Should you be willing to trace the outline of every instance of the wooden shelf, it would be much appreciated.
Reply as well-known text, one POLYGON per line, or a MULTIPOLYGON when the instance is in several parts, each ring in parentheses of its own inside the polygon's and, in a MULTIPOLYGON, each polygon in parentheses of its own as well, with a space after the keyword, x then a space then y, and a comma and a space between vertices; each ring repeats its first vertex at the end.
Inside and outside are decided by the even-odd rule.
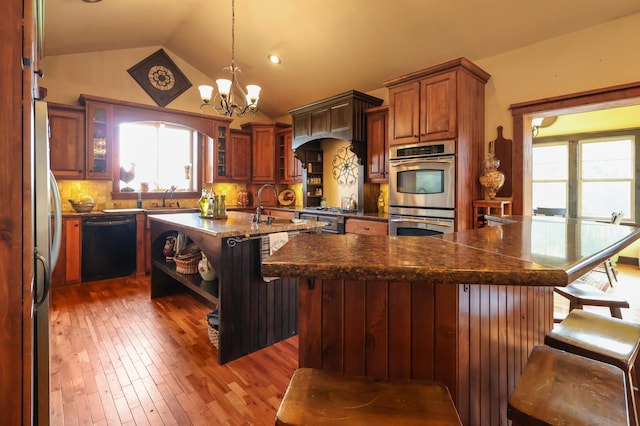
POLYGON ((187 275, 176 272, 176 268, 175 263, 162 260, 152 259, 152 265, 167 275, 180 283, 212 304, 217 306, 219 303, 218 288, 218 280, 208 281, 203 280, 199 274, 191 274, 187 275))
POLYGON ((507 216, 512 214, 512 201, 503 199, 486 200, 473 200, 473 208, 474 228, 480 228, 486 226, 486 221, 484 217, 486 215, 507 216))

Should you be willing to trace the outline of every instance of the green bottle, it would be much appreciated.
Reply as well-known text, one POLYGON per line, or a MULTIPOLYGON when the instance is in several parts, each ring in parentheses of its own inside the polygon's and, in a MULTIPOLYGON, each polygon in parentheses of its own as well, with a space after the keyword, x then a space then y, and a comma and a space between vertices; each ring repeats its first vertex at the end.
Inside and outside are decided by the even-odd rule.
POLYGON ((198 202, 199 207, 201 212, 201 216, 206 216, 208 212, 209 206, 209 201, 207 197, 206 190, 202 188, 202 194, 198 202))

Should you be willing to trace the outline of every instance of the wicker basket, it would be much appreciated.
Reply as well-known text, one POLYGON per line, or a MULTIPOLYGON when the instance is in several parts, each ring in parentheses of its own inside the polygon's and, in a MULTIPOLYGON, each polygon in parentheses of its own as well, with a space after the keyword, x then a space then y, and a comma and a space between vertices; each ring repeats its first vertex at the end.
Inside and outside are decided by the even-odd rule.
POLYGON ((202 259, 202 255, 200 249, 193 243, 188 245, 179 253, 175 255, 173 259, 176 265, 176 272, 187 275, 194 274, 198 274, 198 262, 202 259))
POLYGON ((219 350, 219 331, 215 328, 209 323, 207 323, 207 326, 209 339, 214 347, 219 350))

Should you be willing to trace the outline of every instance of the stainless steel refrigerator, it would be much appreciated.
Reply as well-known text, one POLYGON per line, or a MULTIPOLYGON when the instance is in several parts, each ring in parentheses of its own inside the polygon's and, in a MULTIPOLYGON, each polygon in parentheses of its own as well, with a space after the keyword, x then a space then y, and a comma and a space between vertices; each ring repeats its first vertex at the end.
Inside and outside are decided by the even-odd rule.
POLYGON ((34 326, 33 331, 33 371, 32 394, 34 398, 32 407, 34 424, 41 425, 49 425, 50 410, 49 405, 50 382, 49 335, 49 294, 52 272, 57 262, 60 249, 62 222, 60 196, 55 178, 50 170, 49 139, 49 129, 46 101, 35 101, 34 110, 34 138, 33 179, 34 185, 33 198, 34 255, 33 305, 31 311, 34 326), (52 232, 52 218, 54 223, 52 232))

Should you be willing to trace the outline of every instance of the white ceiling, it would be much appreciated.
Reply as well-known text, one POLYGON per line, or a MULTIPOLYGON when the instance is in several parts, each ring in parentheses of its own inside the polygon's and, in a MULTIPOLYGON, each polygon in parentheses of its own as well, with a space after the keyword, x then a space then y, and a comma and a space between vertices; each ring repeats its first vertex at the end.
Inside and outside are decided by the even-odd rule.
MULTIPOLYGON (((263 86, 259 108, 270 117, 285 115, 289 109, 352 89, 365 92, 380 88, 383 81, 462 56, 477 60, 640 12, 640 0, 589 1, 579 0, 310 0, 236 0, 236 65, 241 68, 240 82, 263 86), (266 60, 269 52, 282 56, 283 63, 277 67, 266 60)), ((222 68, 229 65, 231 53, 231 0, 104 0, 99 3, 87 3, 80 0, 46 0, 45 56, 162 45, 214 80, 223 75, 222 68)))

